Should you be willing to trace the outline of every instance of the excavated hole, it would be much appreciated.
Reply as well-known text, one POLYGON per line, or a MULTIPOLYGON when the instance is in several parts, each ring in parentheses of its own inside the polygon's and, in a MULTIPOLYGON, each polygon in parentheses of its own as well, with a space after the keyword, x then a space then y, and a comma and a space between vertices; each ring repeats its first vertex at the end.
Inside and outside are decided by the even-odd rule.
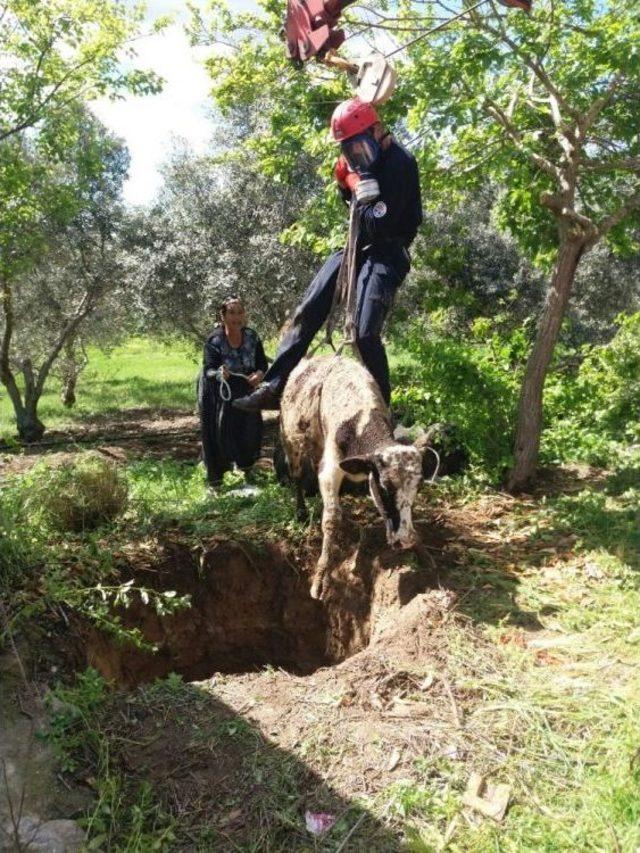
MULTIPOLYGON (((104 677, 118 685, 128 687, 176 672, 188 680, 203 680, 218 672, 233 673, 252 671, 269 664, 299 674, 308 674, 320 667, 335 664, 364 648, 370 640, 372 605, 379 590, 378 577, 396 575, 380 569, 379 561, 363 556, 364 549, 353 539, 344 543, 344 560, 337 568, 332 592, 323 603, 310 597, 311 573, 297 566, 276 546, 263 545, 259 551, 231 541, 218 542, 197 556, 183 544, 170 543, 161 547, 149 566, 131 565, 128 571, 133 573, 135 584, 190 595, 193 606, 160 618, 152 607, 139 600, 119 614, 125 627, 139 629, 146 640, 158 646, 155 654, 126 643, 119 643, 111 636, 85 626, 82 633, 86 662, 99 670, 104 677)), ((417 593, 415 573, 409 572, 399 598, 408 600, 417 593)), ((375 541, 374 550, 384 545, 375 541)))

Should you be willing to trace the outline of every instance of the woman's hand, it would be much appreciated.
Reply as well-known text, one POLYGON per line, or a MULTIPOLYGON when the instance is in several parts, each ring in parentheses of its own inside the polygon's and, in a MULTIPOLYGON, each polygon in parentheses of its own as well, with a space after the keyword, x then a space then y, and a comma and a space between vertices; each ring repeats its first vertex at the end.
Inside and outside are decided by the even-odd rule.
POLYGON ((222 378, 227 382, 230 376, 230 372, 227 366, 226 365, 222 365, 220 369, 222 378))
POLYGON ((261 383, 264 377, 264 373, 261 371, 257 371, 247 377, 249 383, 254 388, 261 383))

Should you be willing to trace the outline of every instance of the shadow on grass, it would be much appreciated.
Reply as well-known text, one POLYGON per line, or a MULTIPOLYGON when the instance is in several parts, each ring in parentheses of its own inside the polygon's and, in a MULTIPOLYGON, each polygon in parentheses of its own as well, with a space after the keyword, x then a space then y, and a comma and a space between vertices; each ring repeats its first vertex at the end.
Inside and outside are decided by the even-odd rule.
MULTIPOLYGON (((176 849, 259 851, 352 851, 388 853, 402 849, 398 836, 353 799, 344 797, 298 756, 278 745, 277 739, 292 742, 304 737, 306 720, 274 720, 270 739, 244 713, 239 713, 215 696, 215 686, 182 683, 176 675, 113 700, 103 723, 112 754, 130 783, 150 783, 166 811, 175 819, 176 849), (305 811, 330 813, 338 818, 332 828, 321 836, 313 836, 305 826, 305 811)), ((357 778, 357 768, 344 766, 345 777, 357 778)), ((340 743, 330 744, 339 754, 340 743)))
POLYGON ((523 609, 516 601, 520 580, 513 561, 534 558, 534 554, 520 551, 517 556, 511 542, 506 539, 498 545, 487 537, 487 531, 478 523, 465 523, 465 511, 446 513, 438 516, 436 524, 417 522, 416 527, 430 556, 429 586, 451 590, 457 597, 456 610, 477 624, 505 624, 539 631, 543 626, 538 617, 548 612, 523 609))
POLYGON ((618 496, 631 489, 640 489, 640 460, 634 464, 631 464, 619 467, 607 480, 605 486, 605 490, 609 495, 618 496))
POLYGON ((640 570, 640 493, 621 484, 628 482, 629 469, 617 473, 611 478, 604 493, 587 491, 557 499, 552 505, 553 519, 552 532, 574 534, 583 548, 589 550, 604 550, 634 570, 640 570))
MULTIPOLYGON (((186 382, 178 380, 162 381, 133 376, 120 379, 103 380, 93 383, 88 390, 80 389, 78 393, 79 408, 63 411, 73 420, 87 420, 87 410, 93 416, 120 411, 124 408, 158 408, 167 409, 195 407, 195 380, 186 382)), ((46 418, 48 407, 44 406, 42 413, 46 418)), ((61 414, 58 409, 55 414, 61 414)))
MULTIPOLYGON (((441 553, 431 552, 436 558, 438 583, 455 591, 459 598, 458 608, 475 622, 514 625, 530 630, 543 628, 540 618, 559 611, 551 604, 528 611, 517 603, 521 571, 529 569, 542 569, 547 563, 560 565, 588 551, 603 552, 637 573, 640 569, 640 463, 634 460, 611 473, 585 468, 564 467, 546 473, 550 496, 541 490, 536 497, 547 498, 534 506, 523 504, 518 512, 522 523, 509 531, 492 522, 503 514, 498 494, 496 503, 490 500, 485 518, 478 509, 449 508, 439 515, 435 542, 441 553)), ((434 531, 428 528, 422 536, 427 543, 434 531)))

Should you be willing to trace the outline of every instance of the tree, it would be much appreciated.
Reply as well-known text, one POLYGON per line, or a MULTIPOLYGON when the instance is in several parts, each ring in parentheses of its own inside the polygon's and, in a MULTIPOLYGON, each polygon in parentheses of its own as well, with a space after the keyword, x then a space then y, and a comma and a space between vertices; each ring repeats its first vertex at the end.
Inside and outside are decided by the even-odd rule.
POLYGON ((580 264, 569 308, 571 341, 579 345, 586 343, 595 344, 606 344, 612 339, 619 327, 618 315, 622 313, 631 314, 640 312, 640 258, 638 254, 622 257, 613 252, 605 243, 601 243, 592 250, 580 264))
MULTIPOLYGON (((535 475, 541 432, 544 383, 581 258, 602 239, 609 239, 619 250, 630 249, 628 235, 637 224, 640 205, 640 118, 631 107, 640 82, 640 21, 630 5, 620 2, 597 3, 578 0, 561 4, 538 2, 531 16, 503 12, 490 2, 490 14, 470 13, 468 22, 431 41, 418 42, 411 50, 411 84, 430 93, 429 128, 433 149, 442 148, 442 137, 448 137, 447 152, 452 162, 443 172, 442 188, 456 171, 458 183, 467 183, 481 173, 499 179, 505 188, 499 203, 502 221, 532 254, 552 268, 545 304, 539 319, 537 333, 527 364, 520 398, 515 445, 515 463, 507 483, 513 491, 525 487, 535 475)), ((417 119, 415 105, 409 121, 417 119)))
POLYGON ((242 297, 261 334, 273 332, 282 325, 295 297, 308 283, 314 260, 310 251, 294 246, 284 246, 279 239, 280 233, 294 222, 306 203, 305 180, 294 187, 284 186, 258 173, 249 151, 235 157, 232 150, 214 155, 196 156, 187 149, 175 151, 165 170, 165 179, 157 203, 129 225, 129 285, 136 298, 136 309, 146 330, 153 328, 163 334, 187 334, 199 347, 219 317, 219 306, 225 297, 236 294, 242 297))
MULTIPOLYGON (((134 40, 138 33, 144 12, 143 5, 130 6, 110 0, 98 3, 90 0, 0 0, 0 42, 4 58, 0 66, 0 143, 34 127, 48 115, 63 110, 69 105, 122 91, 141 93, 159 90, 160 82, 156 75, 133 68, 125 69, 121 60, 135 58, 134 40)), ((156 30, 163 26, 164 20, 160 20, 154 25, 156 30)))
POLYGON ((22 137, 3 143, 20 148, 20 165, 33 177, 30 200, 35 216, 23 231, 15 227, 13 233, 3 234, 3 244, 8 262, 3 270, 2 283, 3 288, 0 363, 0 376, 14 406, 19 436, 26 441, 38 440, 46 429, 37 415, 38 404, 48 377, 60 353, 66 348, 68 355, 81 339, 81 326, 110 291, 120 286, 122 279, 117 252, 117 232, 121 209, 121 192, 128 165, 128 153, 121 142, 108 134, 92 116, 79 108, 77 116, 77 133, 74 146, 65 150, 65 162, 52 163, 44 158, 38 139, 33 143, 22 137), (20 374, 22 389, 17 381, 20 374))
MULTIPOLYGON (((28 272, 38 264, 42 270, 48 262, 59 272, 66 246, 57 246, 55 241, 80 215, 96 185, 110 168, 102 169, 100 157, 109 158, 114 143, 101 136, 84 111, 83 101, 102 95, 114 96, 123 91, 148 92, 159 89, 158 77, 131 67, 134 39, 138 32, 143 11, 113 0, 97 3, 93 0, 0 0, 0 36, 4 52, 0 68, 0 289, 2 320, 0 347, 0 380, 6 387, 16 412, 19 434, 28 441, 41 436, 44 428, 35 413, 44 380, 62 347, 92 309, 96 298, 87 294, 69 315, 37 372, 28 353, 17 356, 14 345, 21 319, 26 317, 21 301, 39 279, 37 270, 30 279, 28 272), (16 367, 24 379, 24 398, 15 376, 16 367), (124 71, 123 57, 130 61, 124 71)), ((32 305, 41 318, 41 301, 36 298, 32 305)))
POLYGON ((515 328, 539 309, 542 274, 528 262, 514 238, 496 227, 491 213, 496 189, 488 185, 466 195, 458 205, 444 205, 434 210, 425 210, 425 222, 411 251, 414 259, 412 274, 399 293, 401 303, 410 314, 421 313, 427 314, 435 310, 446 311, 448 331, 465 335, 471 321, 480 316, 499 320, 501 329, 515 328))
MULTIPOLYGON (((483 11, 470 11, 467 17, 430 38, 422 37, 440 16, 451 16, 448 4, 392 4, 370 9, 352 26, 367 29, 374 42, 378 34, 409 40, 401 58, 399 90, 384 112, 391 124, 405 115, 432 204, 450 200, 455 191, 492 180, 503 189, 497 201, 502 226, 509 228, 532 259, 550 270, 546 298, 523 380, 515 442, 515 463, 509 478, 510 489, 523 489, 535 474, 541 432, 544 383, 581 258, 600 241, 606 240, 620 252, 633 249, 629 234, 637 226, 640 203, 640 114, 637 103, 640 80, 640 18, 629 0, 535 0, 532 15, 499 7, 490 0, 483 11)), ((288 153, 294 150, 320 151, 320 133, 334 104, 346 93, 345 85, 310 63, 296 78, 277 55, 277 42, 266 33, 275 31, 282 4, 264 0, 264 15, 232 16, 223 10, 208 21, 194 20, 194 37, 233 40, 234 51, 211 58, 210 66, 219 105, 260 102, 266 115, 260 143, 264 168, 286 174, 288 153)))

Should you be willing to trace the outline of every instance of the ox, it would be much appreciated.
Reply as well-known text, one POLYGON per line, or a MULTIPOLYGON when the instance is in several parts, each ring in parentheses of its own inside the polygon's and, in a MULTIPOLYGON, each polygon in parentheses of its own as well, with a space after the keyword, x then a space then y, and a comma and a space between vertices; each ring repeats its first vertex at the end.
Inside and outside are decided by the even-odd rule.
POLYGON ((323 542, 316 578, 310 595, 320 598, 334 543, 335 530, 340 520, 339 495, 343 477, 360 482, 368 478, 370 493, 386 525, 387 540, 392 547, 402 549, 412 548, 417 542, 411 511, 422 477, 422 456, 415 447, 397 443, 394 439, 388 410, 372 377, 360 363, 350 358, 328 356, 302 361, 292 373, 285 388, 281 403, 281 436, 291 478, 295 484, 299 518, 307 515, 302 484, 311 472, 316 473, 323 502, 322 530, 323 542))

